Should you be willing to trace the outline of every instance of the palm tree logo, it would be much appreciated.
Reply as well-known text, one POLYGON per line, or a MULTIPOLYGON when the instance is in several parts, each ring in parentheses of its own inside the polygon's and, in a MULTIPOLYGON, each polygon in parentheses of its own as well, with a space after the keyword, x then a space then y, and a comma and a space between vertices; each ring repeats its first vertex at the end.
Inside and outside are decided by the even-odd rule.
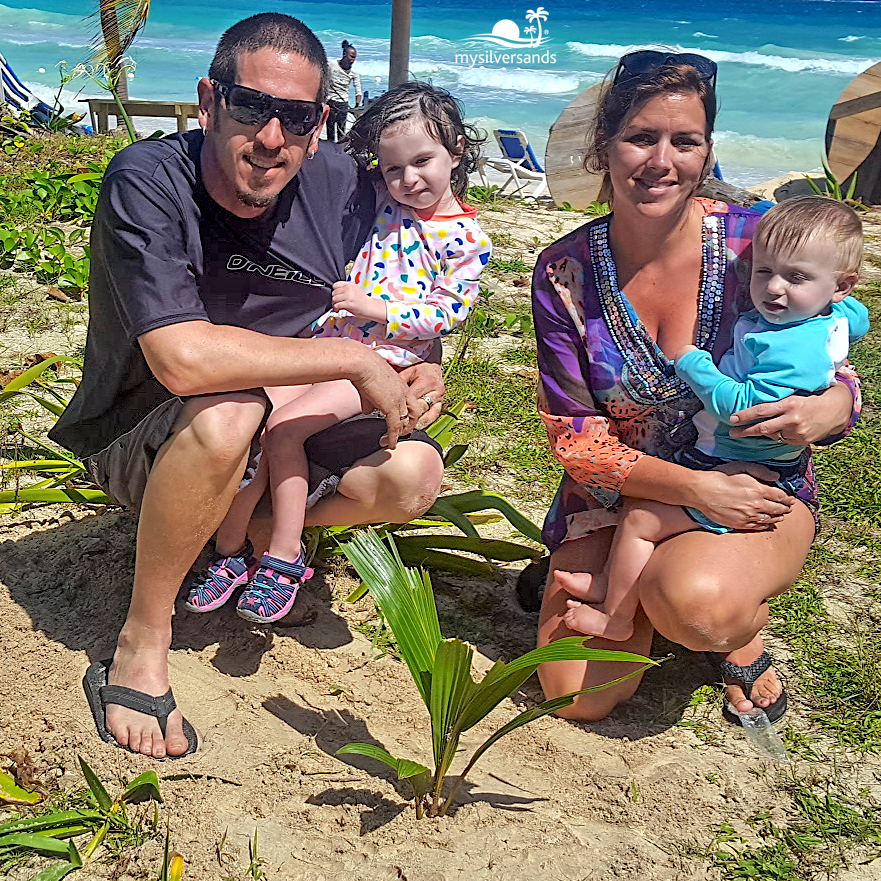
MULTIPOLYGON (((538 25, 538 31, 537 35, 531 42, 532 46, 540 45, 542 37, 541 21, 548 19, 548 13, 543 7, 539 6, 536 10, 528 10, 525 17, 528 21, 537 21, 538 25)), ((525 29, 527 33, 531 33, 535 32, 535 28, 531 26, 525 29)))

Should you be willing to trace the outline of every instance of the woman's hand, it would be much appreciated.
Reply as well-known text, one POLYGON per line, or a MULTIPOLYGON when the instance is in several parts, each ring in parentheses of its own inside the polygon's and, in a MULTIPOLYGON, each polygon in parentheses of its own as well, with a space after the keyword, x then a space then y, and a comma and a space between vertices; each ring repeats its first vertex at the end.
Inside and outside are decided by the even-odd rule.
POLYGON ((761 481, 774 481, 778 476, 774 471, 758 463, 740 462, 731 462, 711 471, 694 473, 699 478, 695 490, 699 502, 690 504, 717 522, 732 529, 759 531, 768 529, 782 520, 797 500, 777 487, 761 481))
POLYGON ((793 395, 776 402, 761 404, 731 415, 731 437, 735 438, 764 436, 792 445, 805 446, 841 433, 848 427, 853 407, 853 398, 847 386, 841 382, 817 395, 793 395), (762 420, 746 427, 735 427, 756 420, 762 420))

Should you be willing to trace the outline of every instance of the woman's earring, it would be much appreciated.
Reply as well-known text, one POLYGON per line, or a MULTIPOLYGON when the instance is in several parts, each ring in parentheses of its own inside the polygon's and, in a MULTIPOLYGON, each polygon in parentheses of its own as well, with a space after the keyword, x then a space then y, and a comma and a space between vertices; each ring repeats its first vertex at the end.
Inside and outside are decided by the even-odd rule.
POLYGON ((315 153, 313 152, 307 154, 307 159, 310 160, 314 158, 315 153))
POLYGON ((206 126, 202 126, 201 129, 203 136, 206 136, 207 134, 207 128, 206 126))

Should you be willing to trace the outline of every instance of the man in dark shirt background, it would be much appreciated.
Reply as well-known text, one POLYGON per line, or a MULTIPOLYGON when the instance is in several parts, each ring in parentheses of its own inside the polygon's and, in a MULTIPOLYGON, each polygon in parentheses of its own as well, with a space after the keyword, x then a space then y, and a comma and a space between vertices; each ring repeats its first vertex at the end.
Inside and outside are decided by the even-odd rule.
POLYGON ((373 217, 372 191, 360 183, 353 162, 337 148, 317 139, 326 115, 327 62, 320 42, 299 20, 267 12, 240 22, 223 35, 207 78, 198 82, 201 130, 133 144, 116 156, 106 172, 93 229, 89 329, 82 385, 51 436, 83 457, 93 476, 118 501, 140 512, 132 599, 111 666, 92 665, 85 687, 102 734, 135 751, 158 758, 194 751, 196 737, 171 700, 167 661, 175 599, 187 572, 227 512, 260 432, 268 404, 263 388, 348 378, 360 392, 367 413, 375 408, 385 416, 336 426, 311 439, 325 494, 307 513, 307 523, 324 525, 406 521, 426 511, 439 491, 443 465, 436 447, 414 428, 436 418, 444 388, 438 364, 419 364, 399 374, 369 348, 348 339, 310 340, 310 323, 330 308, 330 285, 345 277, 345 265, 366 237, 373 217))

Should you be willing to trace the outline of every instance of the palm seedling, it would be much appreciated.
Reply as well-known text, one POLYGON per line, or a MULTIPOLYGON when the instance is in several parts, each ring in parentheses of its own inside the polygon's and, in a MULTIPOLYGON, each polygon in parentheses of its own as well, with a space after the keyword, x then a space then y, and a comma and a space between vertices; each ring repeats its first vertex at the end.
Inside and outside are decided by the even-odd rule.
POLYGON ((430 716, 434 771, 415 761, 399 759, 374 744, 354 743, 344 746, 338 753, 359 754, 376 759, 391 767, 399 778, 408 780, 414 792, 417 818, 423 817, 427 803, 430 816, 445 816, 467 774, 483 754, 498 740, 527 723, 571 705, 578 695, 597 688, 590 688, 552 699, 523 711, 484 740, 474 752, 444 799, 444 782, 458 750, 461 735, 479 723, 507 697, 517 691, 542 663, 564 660, 623 661, 641 665, 625 678, 636 675, 655 662, 637 654, 587 648, 588 637, 567 637, 505 663, 497 661, 479 683, 470 674, 474 648, 459 639, 442 637, 429 575, 404 566, 393 542, 384 544, 373 530, 357 533, 342 549, 372 594, 397 641, 402 658, 406 664, 430 716))

